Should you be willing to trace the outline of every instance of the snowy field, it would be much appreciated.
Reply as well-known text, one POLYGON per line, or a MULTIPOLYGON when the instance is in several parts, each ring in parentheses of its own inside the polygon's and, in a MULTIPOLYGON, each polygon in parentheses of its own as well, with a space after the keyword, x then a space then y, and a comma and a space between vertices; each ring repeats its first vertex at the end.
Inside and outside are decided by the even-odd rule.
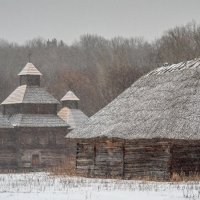
POLYGON ((27 174, 0 174, 0 200, 113 200, 134 200, 148 200, 156 200, 160 199, 165 200, 200 199, 200 183, 198 182, 165 183, 159 182, 130 181, 124 180, 114 180, 106 179, 108 180, 98 179, 91 179, 76 177, 52 176, 45 173, 31 173, 27 174))

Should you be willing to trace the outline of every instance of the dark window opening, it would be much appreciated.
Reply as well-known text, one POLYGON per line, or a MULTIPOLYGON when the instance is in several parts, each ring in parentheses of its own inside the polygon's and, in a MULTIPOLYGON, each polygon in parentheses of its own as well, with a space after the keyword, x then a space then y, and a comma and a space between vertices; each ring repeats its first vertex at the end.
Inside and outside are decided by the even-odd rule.
POLYGON ((39 155, 37 154, 33 154, 32 157, 32 166, 35 167, 39 166, 40 162, 39 159, 39 155))

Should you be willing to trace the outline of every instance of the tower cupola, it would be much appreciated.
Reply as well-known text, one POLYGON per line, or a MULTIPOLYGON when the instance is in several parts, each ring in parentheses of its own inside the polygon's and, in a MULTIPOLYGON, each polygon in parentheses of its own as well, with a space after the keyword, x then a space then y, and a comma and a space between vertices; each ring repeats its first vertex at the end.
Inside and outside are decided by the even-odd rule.
POLYGON ((61 100, 63 108, 65 106, 71 109, 78 109, 78 103, 80 99, 71 91, 68 91, 65 95, 61 100))
POLYGON ((80 100, 72 91, 68 91, 65 95, 61 100, 62 104, 62 107, 57 114, 60 118, 64 120, 70 127, 70 129, 73 129, 78 127, 82 125, 87 119, 88 121, 88 116, 83 113, 79 108, 78 110, 78 104, 80 100))
POLYGON ((40 86, 40 78, 42 75, 40 71, 31 63, 30 62, 26 64, 26 65, 18 75, 19 77, 20 75, 20 85, 35 86, 40 86))

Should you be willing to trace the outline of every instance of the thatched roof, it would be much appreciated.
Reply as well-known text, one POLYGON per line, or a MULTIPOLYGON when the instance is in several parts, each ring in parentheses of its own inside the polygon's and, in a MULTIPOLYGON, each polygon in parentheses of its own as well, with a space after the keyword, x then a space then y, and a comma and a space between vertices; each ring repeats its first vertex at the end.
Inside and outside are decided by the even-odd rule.
POLYGON ((191 139, 200 139, 200 59, 195 59, 193 60, 159 68, 142 77, 109 104, 94 115, 85 124, 69 133, 67 137, 74 138, 79 138, 112 137, 128 139, 157 138, 191 139))
POLYGON ((5 129, 10 128, 14 128, 12 125, 5 116, 1 113, 0 114, 0 128, 7 128, 5 129))
POLYGON ((2 103, 2 105, 7 104, 12 104, 25 103, 44 104, 59 104, 59 101, 57 100, 43 88, 42 88, 38 86, 32 86, 22 85, 15 89, 2 103))
POLYGON ((9 119, 10 123, 15 127, 66 127, 68 126, 66 122, 57 116, 52 114, 13 114, 9 119))
POLYGON ((64 120, 69 126, 70 124, 70 128, 73 129, 81 126, 88 118, 81 110, 77 109, 71 109, 67 107, 63 107, 58 113, 58 116, 64 120))
POLYGON ((41 76, 42 75, 40 71, 31 63, 27 63, 26 65, 18 75, 20 76, 23 75, 37 75, 41 76))
POLYGON ((80 100, 72 91, 68 91, 65 95, 61 100, 62 101, 79 101, 80 100))

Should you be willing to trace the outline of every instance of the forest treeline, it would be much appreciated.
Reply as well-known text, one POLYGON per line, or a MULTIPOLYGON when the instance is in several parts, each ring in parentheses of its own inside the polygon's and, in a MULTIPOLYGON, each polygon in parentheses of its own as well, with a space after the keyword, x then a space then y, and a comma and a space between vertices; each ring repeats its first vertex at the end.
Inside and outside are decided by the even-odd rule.
POLYGON ((160 66, 164 63, 174 63, 195 58, 200 56, 200 26, 193 21, 184 26, 178 26, 163 33, 161 37, 150 43, 143 38, 132 38, 128 39, 120 37, 117 37, 109 40, 96 35, 84 35, 80 37, 79 41, 75 42, 71 45, 67 45, 63 41, 51 40, 47 40, 40 38, 33 39, 27 42, 23 45, 19 45, 14 43, 10 43, 4 40, 0 40, 0 100, 3 101, 16 87, 20 83, 17 75, 22 68, 27 63, 29 51, 32 54, 31 61, 43 74, 42 85, 57 98, 59 99, 69 90, 73 90, 81 100, 80 105, 81 109, 90 116, 96 112, 107 104, 128 87, 141 76, 151 70, 160 66))

